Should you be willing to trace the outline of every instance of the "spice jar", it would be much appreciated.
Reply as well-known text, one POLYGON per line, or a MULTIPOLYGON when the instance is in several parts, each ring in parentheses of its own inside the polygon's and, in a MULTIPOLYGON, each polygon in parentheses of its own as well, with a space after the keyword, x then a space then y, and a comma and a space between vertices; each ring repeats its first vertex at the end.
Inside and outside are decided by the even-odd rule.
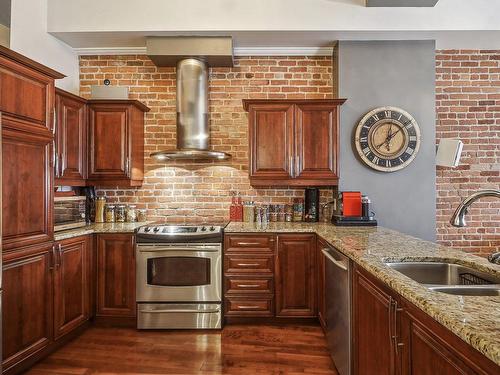
POLYGON ((137 212, 137 221, 140 222, 145 222, 146 220, 146 209, 138 209, 137 212))
POLYGON ((286 205, 285 208, 285 221, 288 222, 292 222, 293 218, 293 206, 291 205, 286 205))
POLYGON ((293 221, 295 222, 299 222, 303 220, 304 208, 304 200, 301 198, 296 198, 295 200, 294 198, 293 213, 293 221))
POLYGON ((106 205, 105 214, 105 221, 109 223, 111 223, 115 222, 115 206, 113 205, 108 204, 106 205))
POLYGON ((104 213, 106 201, 106 197, 99 197, 96 199, 95 208, 95 222, 98 223, 103 223, 104 221, 104 213))
POLYGON ((126 206, 124 205, 118 205, 116 208, 116 215, 115 213, 116 220, 114 221, 119 222, 125 222, 126 216, 126 206))
POLYGON ((278 220, 278 218, 277 205, 271 205, 270 208, 270 222, 277 222, 278 220))
POLYGON ((253 202, 245 202, 243 206, 243 217, 245 222, 250 222, 250 223, 254 222, 255 218, 255 206, 253 202))
POLYGON ((134 205, 129 205, 126 211, 126 221, 129 222, 136 222, 137 220, 137 213, 136 206, 134 205))

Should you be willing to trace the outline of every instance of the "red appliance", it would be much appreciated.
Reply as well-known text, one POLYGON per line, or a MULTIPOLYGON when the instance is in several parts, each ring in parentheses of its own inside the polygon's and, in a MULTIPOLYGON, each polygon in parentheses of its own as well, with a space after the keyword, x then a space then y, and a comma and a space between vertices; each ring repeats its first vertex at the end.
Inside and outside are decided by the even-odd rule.
POLYGON ((358 217, 362 216, 361 192, 343 192, 342 194, 343 212, 343 216, 349 216, 358 217))

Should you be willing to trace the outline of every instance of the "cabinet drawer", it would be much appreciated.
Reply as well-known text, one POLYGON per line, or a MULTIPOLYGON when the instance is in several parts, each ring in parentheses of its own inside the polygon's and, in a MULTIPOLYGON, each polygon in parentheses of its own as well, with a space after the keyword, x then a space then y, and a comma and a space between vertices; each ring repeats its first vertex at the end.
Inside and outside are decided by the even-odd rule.
POLYGON ((226 294, 242 294, 249 293, 270 294, 274 293, 273 278, 262 278, 240 277, 236 277, 225 277, 226 289, 226 294))
POLYGON ((225 238, 225 252, 240 252, 249 250, 256 251, 273 252, 275 245, 275 235, 257 235, 253 234, 251 235, 227 235, 225 238))
POLYGON ((227 316, 274 316, 273 305, 273 297, 267 298, 233 298, 229 297, 231 298, 226 298, 226 303, 225 303, 227 316))
POLYGON ((274 268, 273 263, 274 255, 250 254, 226 254, 224 264, 224 271, 227 273, 255 273, 272 274, 274 268))

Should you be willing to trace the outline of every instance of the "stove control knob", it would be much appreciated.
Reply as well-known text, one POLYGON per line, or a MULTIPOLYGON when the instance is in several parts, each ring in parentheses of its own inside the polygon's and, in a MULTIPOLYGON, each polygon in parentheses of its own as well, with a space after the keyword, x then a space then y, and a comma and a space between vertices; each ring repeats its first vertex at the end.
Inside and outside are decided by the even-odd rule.
POLYGON ((149 227, 145 227, 144 230, 144 232, 150 232, 151 228, 149 227))
POLYGON ((158 227, 156 227, 153 229, 155 233, 159 231, 160 228, 158 227))
POLYGON ((215 227, 213 226, 211 226, 210 229, 210 231, 215 231, 215 227))
POLYGON ((201 231, 206 231, 207 229, 204 225, 201 229, 201 231))

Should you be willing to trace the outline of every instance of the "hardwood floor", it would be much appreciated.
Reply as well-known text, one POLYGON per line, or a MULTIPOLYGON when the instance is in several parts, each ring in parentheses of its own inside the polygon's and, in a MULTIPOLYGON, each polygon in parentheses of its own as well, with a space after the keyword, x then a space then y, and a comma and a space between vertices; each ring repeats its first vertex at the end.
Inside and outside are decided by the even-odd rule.
POLYGON ((44 360, 28 371, 25 375, 32 375, 149 374, 234 374, 243 375, 266 374, 319 374, 338 375, 329 356, 323 332, 319 326, 297 325, 228 325, 222 332, 200 331, 137 331, 133 329, 92 327, 79 337, 44 360))

